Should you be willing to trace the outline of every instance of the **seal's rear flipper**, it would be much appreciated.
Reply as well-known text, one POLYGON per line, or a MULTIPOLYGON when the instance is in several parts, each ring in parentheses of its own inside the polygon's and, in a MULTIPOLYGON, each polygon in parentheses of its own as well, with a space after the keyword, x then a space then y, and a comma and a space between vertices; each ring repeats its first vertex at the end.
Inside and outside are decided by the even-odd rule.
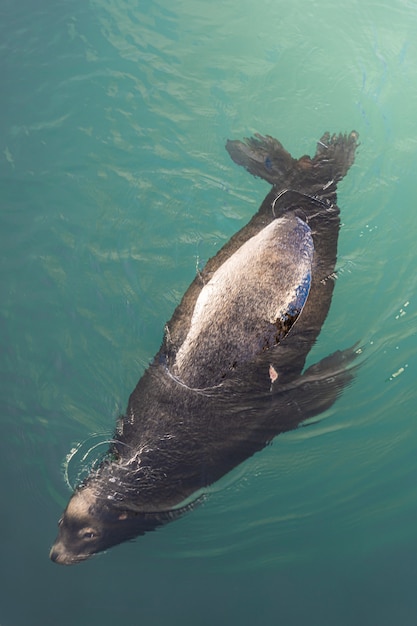
POLYGON ((253 137, 249 138, 245 138, 244 142, 237 140, 228 140, 226 144, 226 148, 235 163, 244 167, 253 175, 265 179, 273 185, 279 185, 286 179, 287 175, 295 166, 297 162, 283 147, 279 141, 269 136, 264 136, 257 134, 253 137))
POLYGON ((330 135, 327 131, 318 142, 316 153, 313 159, 308 156, 303 156, 296 161, 283 147, 279 141, 269 136, 262 136, 258 134, 251 138, 246 138, 244 142, 236 140, 227 140, 226 148, 234 162, 244 167, 253 175, 264 179, 276 187, 283 189, 290 189, 299 191, 322 198, 331 196, 335 191, 337 183, 345 176, 348 170, 353 163, 359 133, 353 131, 349 134, 330 135))
POLYGON ((311 193, 316 194, 319 198, 328 197, 333 193, 335 193, 337 184, 347 173, 354 161, 355 153, 358 143, 358 134, 355 130, 348 134, 330 135, 327 131, 317 143, 316 154, 312 160, 308 157, 303 157, 297 161, 298 175, 296 179, 302 188, 307 190, 311 193))

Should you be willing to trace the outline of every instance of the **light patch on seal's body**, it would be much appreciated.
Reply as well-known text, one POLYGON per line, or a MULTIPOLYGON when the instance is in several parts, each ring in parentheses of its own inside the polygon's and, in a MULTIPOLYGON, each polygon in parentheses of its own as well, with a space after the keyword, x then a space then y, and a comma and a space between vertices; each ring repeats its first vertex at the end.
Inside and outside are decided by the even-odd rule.
POLYGON ((195 305, 187 335, 179 348, 171 371, 189 386, 218 383, 242 363, 252 360, 256 355, 278 343, 284 338, 299 315, 306 301, 310 287, 314 247, 310 227, 302 220, 293 214, 275 220, 241 246, 226 262, 221 265, 201 291, 195 305))
POLYGON ((272 383, 273 383, 278 379, 279 375, 278 373, 272 364, 270 364, 269 369, 269 374, 271 382, 272 383))

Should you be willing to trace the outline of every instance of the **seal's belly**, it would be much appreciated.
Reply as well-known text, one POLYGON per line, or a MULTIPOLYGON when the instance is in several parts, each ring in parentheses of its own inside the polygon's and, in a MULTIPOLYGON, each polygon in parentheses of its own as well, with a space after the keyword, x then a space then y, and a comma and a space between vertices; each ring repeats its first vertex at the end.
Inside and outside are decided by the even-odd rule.
POLYGON ((271 348, 283 340, 300 314, 308 296, 311 280, 314 247, 310 227, 302 220, 292 214, 275 220, 239 248, 214 274, 201 291, 195 305, 188 332, 170 368, 173 374, 189 387, 200 387, 216 385, 236 371, 241 364, 254 360, 258 354, 271 348))

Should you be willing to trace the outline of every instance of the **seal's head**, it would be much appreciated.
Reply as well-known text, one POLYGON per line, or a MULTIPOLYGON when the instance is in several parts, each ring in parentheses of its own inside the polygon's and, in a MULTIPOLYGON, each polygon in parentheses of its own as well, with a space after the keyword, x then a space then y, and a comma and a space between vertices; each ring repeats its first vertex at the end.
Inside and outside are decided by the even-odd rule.
POLYGON ((68 505, 59 521, 59 533, 50 551, 50 559, 58 564, 71 565, 87 559, 94 554, 154 530, 160 526, 177 519, 192 509, 200 501, 202 497, 180 507, 162 509, 160 505, 153 510, 146 510, 137 503, 126 500, 117 500, 108 495, 104 495, 93 479, 76 490, 70 499, 68 505))
POLYGON ((68 565, 75 564, 88 558, 92 555, 122 542, 126 541, 155 528, 160 522, 152 516, 133 511, 97 497, 94 487, 88 485, 79 488, 72 496, 59 522, 59 531, 58 536, 50 552, 50 559, 59 564, 68 565))
POLYGON ((59 522, 59 534, 50 552, 50 558, 56 563, 68 565, 84 560, 94 553, 99 551, 103 541, 103 536, 105 529, 96 514, 96 498, 92 489, 87 486, 76 491, 71 498, 59 522))

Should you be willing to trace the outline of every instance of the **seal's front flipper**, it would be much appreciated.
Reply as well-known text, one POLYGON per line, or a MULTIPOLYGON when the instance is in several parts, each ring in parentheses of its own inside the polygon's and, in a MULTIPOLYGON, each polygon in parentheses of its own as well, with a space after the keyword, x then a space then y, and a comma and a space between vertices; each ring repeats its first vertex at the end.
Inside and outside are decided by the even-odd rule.
POLYGON ((238 140, 228 140, 226 144, 226 148, 235 163, 244 167, 253 175, 265 179, 273 185, 283 184, 289 172, 294 168, 296 161, 283 147, 279 141, 269 136, 263 136, 257 133, 254 137, 246 138, 243 142, 238 140))
POLYGON ((297 380, 289 384, 288 388, 284 391, 283 396, 290 412, 289 419, 289 429, 295 428, 304 421, 322 413, 331 407, 343 391, 352 381, 356 373, 358 366, 353 363, 358 354, 357 344, 343 351, 337 351, 308 368, 297 380))

